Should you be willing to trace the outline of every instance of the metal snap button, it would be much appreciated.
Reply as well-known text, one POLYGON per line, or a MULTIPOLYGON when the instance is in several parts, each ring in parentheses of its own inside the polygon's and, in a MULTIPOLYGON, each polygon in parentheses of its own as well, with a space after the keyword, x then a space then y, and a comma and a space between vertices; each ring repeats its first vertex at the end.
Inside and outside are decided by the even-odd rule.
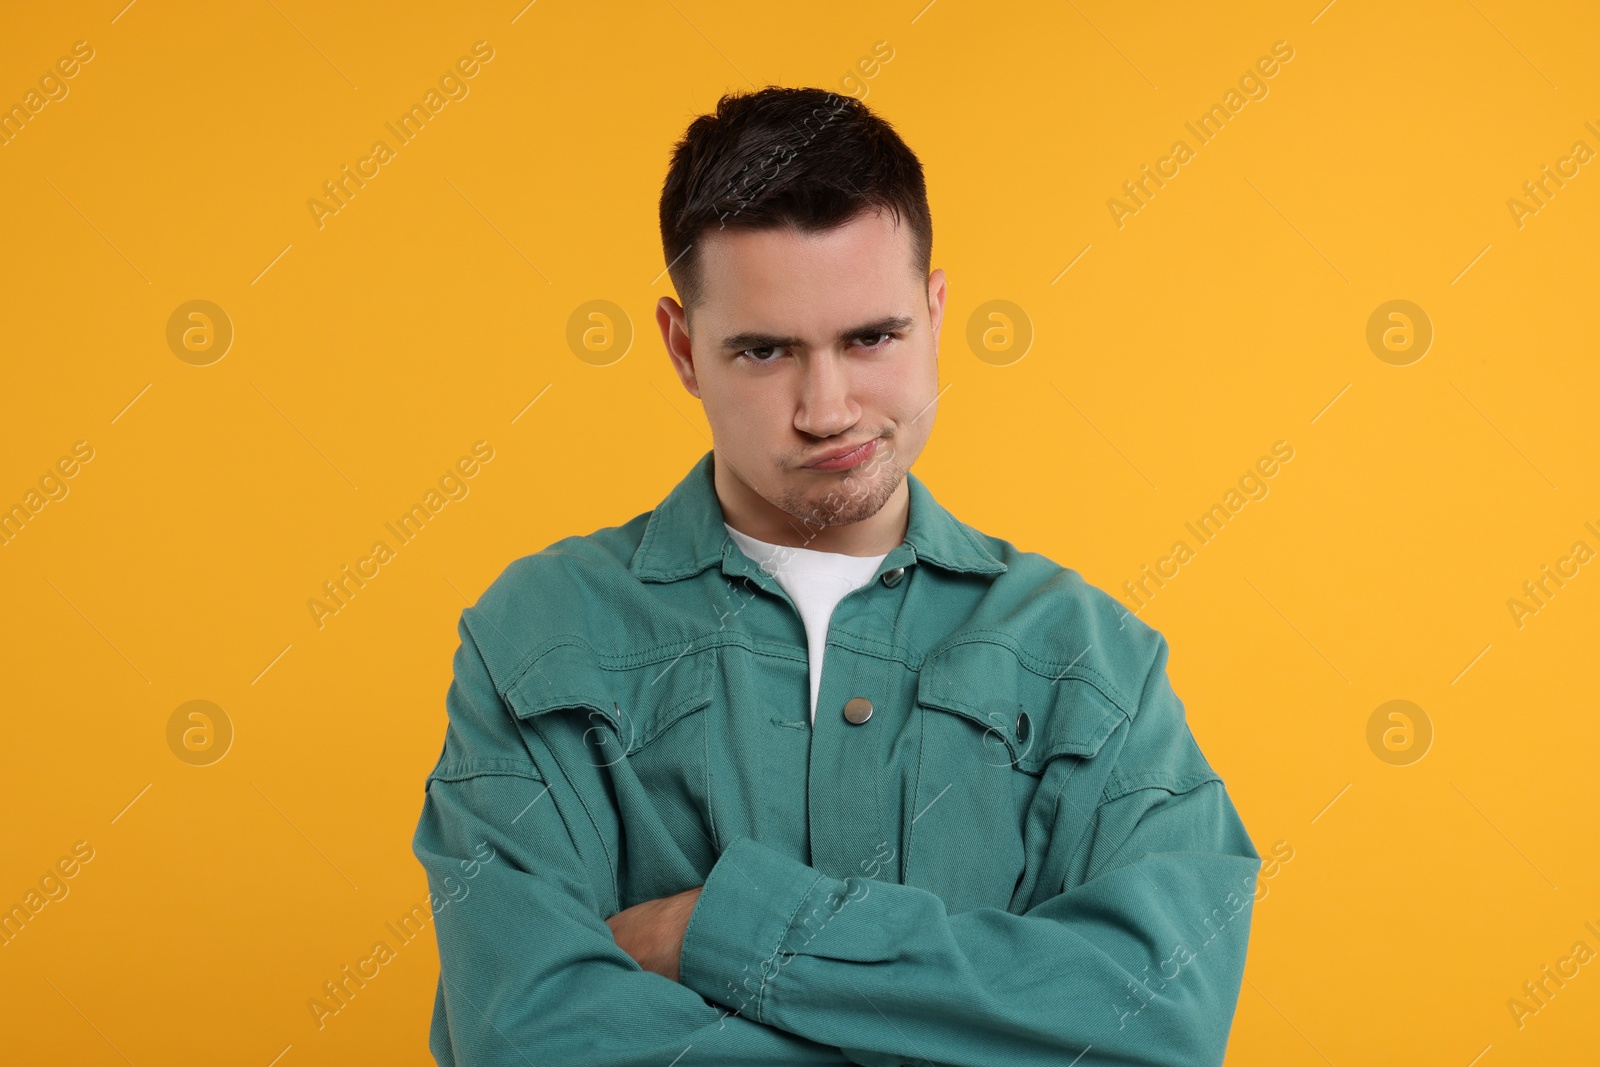
POLYGON ((873 706, 867 698, 857 697, 847 701, 844 706, 843 713, 846 720, 853 724, 859 725, 866 722, 872 714, 873 706))
POLYGON ((905 567, 896 567, 885 572, 882 576, 882 580, 885 585, 890 587, 894 587, 902 580, 905 571, 905 567))
POLYGON ((1029 715, 1024 711, 1019 714, 1016 725, 1016 736, 1019 743, 1026 743, 1031 733, 1031 725, 1029 715))

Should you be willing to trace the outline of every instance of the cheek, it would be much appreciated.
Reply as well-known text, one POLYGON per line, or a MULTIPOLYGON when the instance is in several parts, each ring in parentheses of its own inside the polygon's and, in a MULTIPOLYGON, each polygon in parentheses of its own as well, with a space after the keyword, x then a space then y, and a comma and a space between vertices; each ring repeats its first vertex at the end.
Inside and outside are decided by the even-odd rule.
POLYGON ((927 348, 892 366, 885 366, 883 376, 873 383, 876 392, 885 398, 884 411, 890 412, 901 426, 901 432, 909 435, 914 430, 924 433, 938 411, 934 400, 939 396, 940 386, 937 360, 931 344, 927 348))
POLYGON ((767 461, 775 451, 783 453, 792 448, 794 409, 785 406, 783 396, 775 383, 741 383, 725 378, 707 382, 701 378, 702 402, 705 415, 719 450, 724 451, 735 464, 741 463, 741 457, 760 457, 767 461))

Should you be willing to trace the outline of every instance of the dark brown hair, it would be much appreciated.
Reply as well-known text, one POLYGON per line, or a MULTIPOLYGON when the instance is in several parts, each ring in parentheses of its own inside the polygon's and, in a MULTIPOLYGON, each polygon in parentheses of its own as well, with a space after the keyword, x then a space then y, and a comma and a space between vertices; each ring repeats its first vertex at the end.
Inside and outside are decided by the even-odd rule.
POLYGON ((898 225, 909 225, 915 266, 926 279, 931 261, 932 226, 921 163, 891 126, 859 100, 822 89, 769 86, 753 93, 722 95, 714 112, 694 118, 674 148, 660 199, 660 229, 668 272, 686 310, 693 310, 704 298, 696 245, 705 230, 715 228, 755 230, 789 225, 809 234, 841 225, 868 208, 890 211, 898 225))

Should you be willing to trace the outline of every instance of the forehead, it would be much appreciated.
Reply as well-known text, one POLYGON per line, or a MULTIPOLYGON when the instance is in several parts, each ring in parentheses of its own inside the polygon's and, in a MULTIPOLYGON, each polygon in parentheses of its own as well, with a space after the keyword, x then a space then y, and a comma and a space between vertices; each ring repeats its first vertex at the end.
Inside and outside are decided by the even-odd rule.
POLYGON ((917 292, 909 227, 897 225, 891 212, 871 210, 829 230, 807 233, 788 226, 756 230, 708 229, 702 237, 699 248, 704 298, 696 317, 718 326, 758 319, 803 328, 810 324, 821 331, 833 328, 837 319, 884 313, 886 300, 905 301, 917 292))

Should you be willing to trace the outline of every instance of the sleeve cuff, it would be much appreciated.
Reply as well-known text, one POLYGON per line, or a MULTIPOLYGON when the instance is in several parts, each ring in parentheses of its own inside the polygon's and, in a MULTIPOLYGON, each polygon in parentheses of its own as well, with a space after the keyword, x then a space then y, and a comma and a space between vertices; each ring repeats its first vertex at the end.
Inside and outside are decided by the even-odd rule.
POLYGON ((723 851, 707 877, 685 931, 679 967, 680 982, 706 998, 731 1009, 746 1018, 762 1022, 763 994, 786 961, 781 951, 794 920, 811 891, 826 877, 820 872, 746 836, 734 839, 723 851))

